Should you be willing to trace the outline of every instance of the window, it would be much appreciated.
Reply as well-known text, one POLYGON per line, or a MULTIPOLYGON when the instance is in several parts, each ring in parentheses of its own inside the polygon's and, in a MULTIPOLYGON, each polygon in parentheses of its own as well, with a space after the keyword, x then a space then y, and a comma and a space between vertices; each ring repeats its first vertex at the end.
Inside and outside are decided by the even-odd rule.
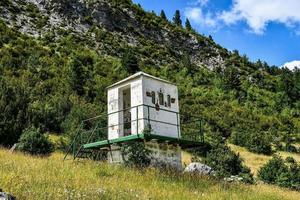
POLYGON ((169 95, 167 95, 167 106, 170 107, 171 107, 171 96, 169 95))
POLYGON ((153 90, 151 93, 151 97, 152 99, 151 100, 154 105, 155 103, 155 92, 153 90))
POLYGON ((164 105, 164 98, 163 93, 160 92, 158 93, 159 97, 159 103, 160 105, 164 105))

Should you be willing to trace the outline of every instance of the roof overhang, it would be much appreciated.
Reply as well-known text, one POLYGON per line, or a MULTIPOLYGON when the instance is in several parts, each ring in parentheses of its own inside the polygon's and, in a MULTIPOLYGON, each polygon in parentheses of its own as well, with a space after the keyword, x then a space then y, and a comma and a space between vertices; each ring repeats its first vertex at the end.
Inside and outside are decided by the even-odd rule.
POLYGON ((156 80, 170 84, 174 85, 176 85, 166 80, 153 76, 143 72, 138 72, 122 80, 107 87, 107 89, 109 89, 122 84, 126 82, 130 82, 129 81, 137 78, 143 76, 156 80))

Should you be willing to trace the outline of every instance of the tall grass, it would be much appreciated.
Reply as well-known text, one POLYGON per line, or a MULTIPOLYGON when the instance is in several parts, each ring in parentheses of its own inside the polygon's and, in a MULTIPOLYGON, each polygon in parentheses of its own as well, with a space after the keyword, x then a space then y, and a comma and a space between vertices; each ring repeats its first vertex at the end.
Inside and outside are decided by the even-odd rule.
POLYGON ((231 184, 214 180, 207 177, 177 174, 169 172, 162 172, 151 168, 143 170, 130 169, 122 166, 85 160, 76 162, 72 161, 62 161, 63 154, 55 153, 51 156, 47 158, 34 157, 20 153, 11 153, 4 149, 0 149, 0 188, 15 195, 19 199, 122 199, 256 199, 278 199, 282 200, 287 199, 299 199, 300 193, 262 184, 256 185, 231 184))

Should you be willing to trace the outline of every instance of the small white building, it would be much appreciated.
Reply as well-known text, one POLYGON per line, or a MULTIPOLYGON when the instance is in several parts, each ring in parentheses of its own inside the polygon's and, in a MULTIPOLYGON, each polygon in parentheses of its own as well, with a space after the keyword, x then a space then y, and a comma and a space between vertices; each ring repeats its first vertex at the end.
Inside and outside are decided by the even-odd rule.
POLYGON ((144 133, 142 132, 150 126, 151 134, 176 138, 180 138, 179 113, 178 91, 177 86, 167 81, 142 72, 139 72, 108 87, 108 138, 109 140, 131 135, 144 133))

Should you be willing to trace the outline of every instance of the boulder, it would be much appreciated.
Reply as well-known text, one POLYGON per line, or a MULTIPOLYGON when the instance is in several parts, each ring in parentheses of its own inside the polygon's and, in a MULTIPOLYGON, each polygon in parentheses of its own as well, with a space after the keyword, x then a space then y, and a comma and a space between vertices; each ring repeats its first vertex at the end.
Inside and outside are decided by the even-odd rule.
POLYGON ((3 192, 2 191, 0 188, 0 200, 16 200, 16 199, 13 195, 3 192))
POLYGON ((197 162, 193 162, 189 164, 184 170, 184 172, 193 173, 197 173, 203 175, 213 175, 214 173, 213 169, 210 167, 204 164, 197 162))

